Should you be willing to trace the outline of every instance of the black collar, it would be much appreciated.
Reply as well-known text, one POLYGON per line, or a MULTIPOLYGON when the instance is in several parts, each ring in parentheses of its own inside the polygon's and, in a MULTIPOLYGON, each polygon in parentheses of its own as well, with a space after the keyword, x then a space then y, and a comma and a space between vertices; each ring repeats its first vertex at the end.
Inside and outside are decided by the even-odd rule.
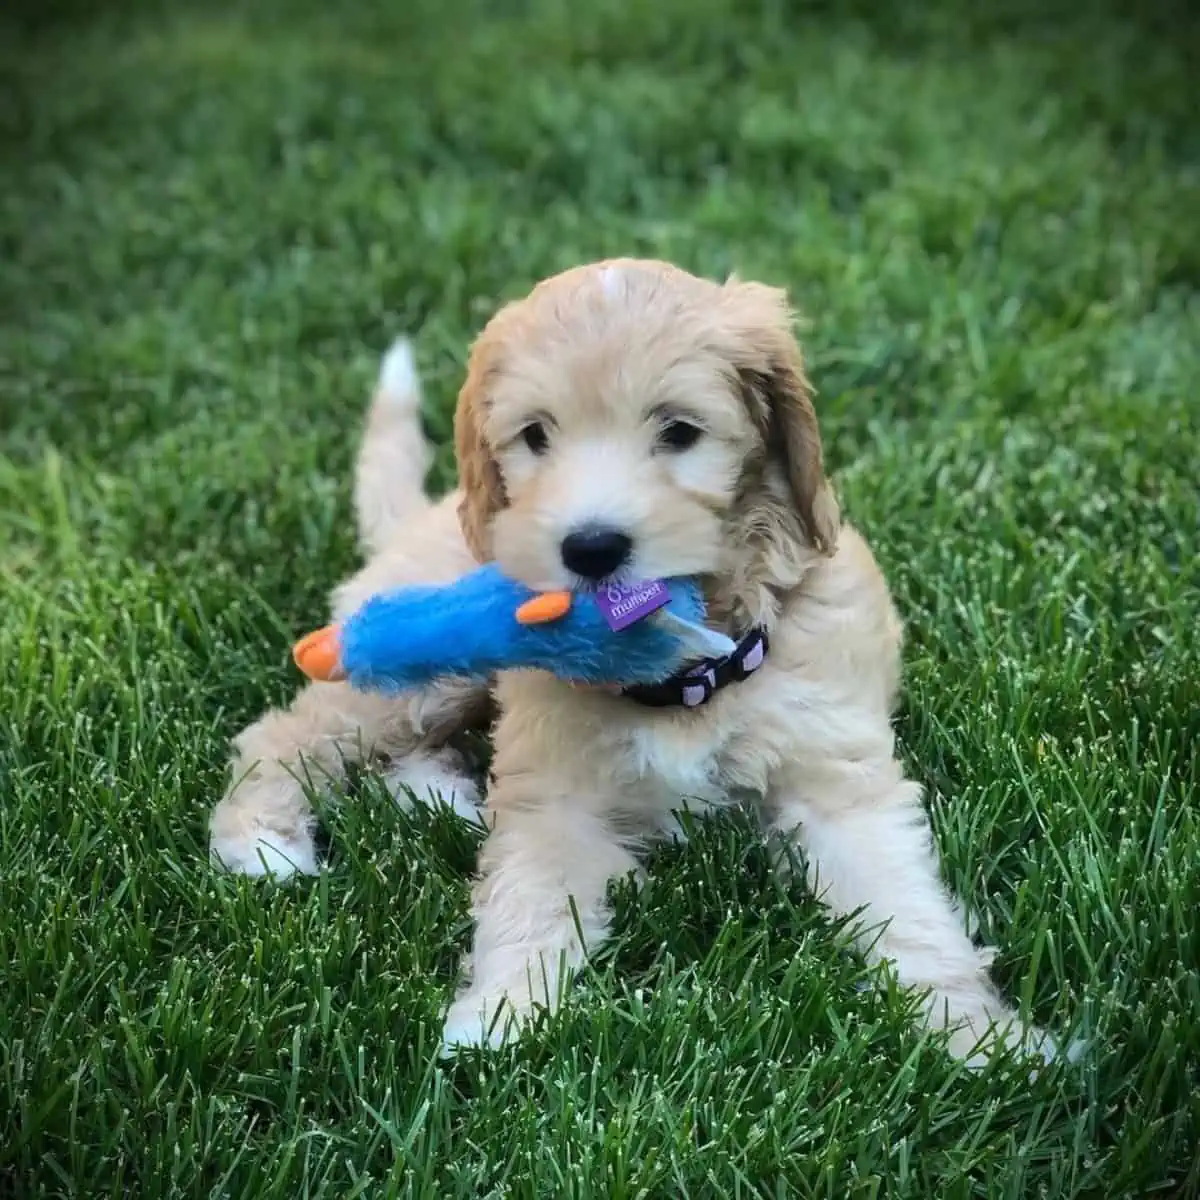
POLYGON ((697 708, 707 703, 717 691, 728 685, 745 679, 761 667, 768 651, 768 638, 765 629, 757 628, 750 631, 729 656, 705 659, 686 668, 662 683, 651 685, 641 685, 623 688, 623 695, 645 706, 697 708))

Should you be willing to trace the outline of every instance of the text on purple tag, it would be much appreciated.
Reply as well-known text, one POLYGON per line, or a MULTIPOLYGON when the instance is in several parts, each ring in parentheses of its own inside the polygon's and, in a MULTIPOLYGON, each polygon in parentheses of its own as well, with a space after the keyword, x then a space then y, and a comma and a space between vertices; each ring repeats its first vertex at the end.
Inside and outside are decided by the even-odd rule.
POLYGON ((650 580, 627 586, 608 585, 601 588, 594 596, 612 631, 620 631, 665 606, 671 600, 667 585, 662 580, 650 580))

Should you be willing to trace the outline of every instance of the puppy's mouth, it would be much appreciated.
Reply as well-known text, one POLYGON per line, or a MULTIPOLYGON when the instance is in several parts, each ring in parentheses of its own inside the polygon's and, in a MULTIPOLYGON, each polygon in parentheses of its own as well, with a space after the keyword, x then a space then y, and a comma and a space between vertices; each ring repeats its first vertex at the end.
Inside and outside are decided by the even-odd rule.
POLYGON ((680 577, 702 575, 703 571, 680 569, 663 564, 661 569, 656 569, 654 565, 635 561, 597 579, 564 569, 543 574, 520 572, 516 578, 533 590, 541 592, 568 591, 578 595, 595 595, 609 589, 617 588, 627 590, 652 583, 680 577))
POLYGON ((607 590, 618 589, 630 591, 658 582, 697 573, 671 569, 655 570, 645 564, 634 562, 598 579, 580 576, 568 571, 565 581, 561 579, 553 586, 557 589, 568 590, 579 595, 596 595, 607 590))
POLYGON ((593 595, 610 588, 629 588, 653 578, 637 570, 623 569, 597 579, 584 577, 571 574, 570 590, 579 594, 593 595))
POLYGON ((656 580, 669 578, 669 572, 653 573, 637 562, 633 562, 598 578, 582 575, 565 568, 545 574, 534 574, 522 571, 515 576, 532 590, 541 592, 568 591, 580 595, 594 595, 610 588, 629 588, 656 580))

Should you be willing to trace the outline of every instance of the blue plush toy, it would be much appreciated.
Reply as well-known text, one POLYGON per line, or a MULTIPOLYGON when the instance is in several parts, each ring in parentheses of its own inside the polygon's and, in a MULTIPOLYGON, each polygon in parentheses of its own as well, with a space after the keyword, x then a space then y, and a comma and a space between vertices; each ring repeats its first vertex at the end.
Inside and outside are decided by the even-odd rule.
POLYGON ((735 644, 702 626, 705 609, 700 587, 691 579, 659 580, 587 594, 563 592, 538 593, 506 577, 491 563, 448 585, 404 588, 372 598, 340 626, 329 626, 306 637, 294 649, 295 662, 308 677, 320 680, 346 679, 357 688, 397 693, 446 676, 484 678, 503 668, 537 667, 576 682, 627 686, 655 684, 668 678, 688 661, 730 653, 735 644))

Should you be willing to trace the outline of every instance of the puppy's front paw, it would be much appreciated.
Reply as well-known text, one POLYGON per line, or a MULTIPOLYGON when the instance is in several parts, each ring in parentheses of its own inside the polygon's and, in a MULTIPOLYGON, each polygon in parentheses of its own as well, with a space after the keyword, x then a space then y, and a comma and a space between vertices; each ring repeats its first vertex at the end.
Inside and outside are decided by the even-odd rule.
POLYGON ((515 1038, 531 1014, 515 1007, 505 994, 485 995, 477 993, 469 993, 459 997, 450 1007, 445 1018, 442 1039, 442 1057, 452 1057, 461 1049, 475 1047, 496 1049, 515 1038))

